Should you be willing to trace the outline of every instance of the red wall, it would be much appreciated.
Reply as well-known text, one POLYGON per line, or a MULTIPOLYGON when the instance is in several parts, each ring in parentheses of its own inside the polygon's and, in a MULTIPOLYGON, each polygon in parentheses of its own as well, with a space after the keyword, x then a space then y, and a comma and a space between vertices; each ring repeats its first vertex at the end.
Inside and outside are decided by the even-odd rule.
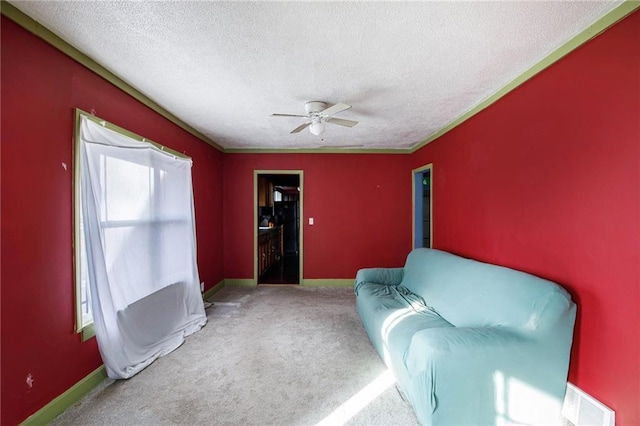
POLYGON ((253 212, 253 188, 254 170, 304 170, 304 217, 302 221, 304 244, 304 278, 354 278, 358 268, 377 266, 402 266, 411 246, 411 175, 405 155, 305 154, 226 154, 224 164, 224 240, 225 278, 253 278, 253 234, 255 226, 253 212), (314 226, 308 225, 308 217, 314 217, 314 226))
POLYGON ((571 292, 579 307, 570 373, 571 381, 615 410, 618 426, 640 425, 640 291, 640 21, 640 12, 637 12, 537 76, 489 108, 411 156, 411 167, 433 162, 434 243, 436 247, 478 259, 527 271, 559 282, 571 292))
POLYGON ((49 45, 20 28, 3 16, 1 27, 2 69, 2 131, 1 207, 2 223, 2 311, 1 386, 2 424, 15 424, 28 417, 102 364, 94 338, 84 343, 74 331, 72 244, 72 175, 74 106, 89 111, 93 108, 99 117, 189 155, 194 159, 193 174, 200 278, 210 287, 222 279, 222 154, 166 120, 49 45), (29 389, 25 381, 28 374, 34 376, 33 388, 29 389))

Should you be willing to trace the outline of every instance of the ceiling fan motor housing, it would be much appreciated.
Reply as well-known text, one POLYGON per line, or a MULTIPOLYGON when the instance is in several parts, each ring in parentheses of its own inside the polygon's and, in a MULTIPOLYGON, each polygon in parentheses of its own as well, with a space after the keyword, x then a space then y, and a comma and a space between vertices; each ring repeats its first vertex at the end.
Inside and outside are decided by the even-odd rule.
POLYGON ((305 103, 305 109, 308 115, 309 114, 318 113, 326 109, 327 105, 325 102, 317 101, 310 101, 305 103))

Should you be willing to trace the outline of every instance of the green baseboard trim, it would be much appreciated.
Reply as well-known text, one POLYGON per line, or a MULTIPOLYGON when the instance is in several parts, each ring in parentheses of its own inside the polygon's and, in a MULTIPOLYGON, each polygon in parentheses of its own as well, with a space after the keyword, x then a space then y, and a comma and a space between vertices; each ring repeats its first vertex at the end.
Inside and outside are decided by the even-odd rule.
POLYGON ((203 300, 207 300, 220 290, 225 286, 225 280, 222 280, 216 284, 211 288, 205 292, 204 292, 203 296, 203 300))
POLYGON ((234 286, 247 286, 256 287, 257 285, 254 279, 225 279, 224 282, 225 285, 234 286))
MULTIPOLYGON (((353 287, 354 282, 354 278, 349 278, 345 279, 303 279, 301 285, 301 286, 316 287, 353 287)), ((255 280, 251 279, 224 279, 224 286, 245 286, 256 287, 257 285, 255 280)))
POLYGON ((346 279, 302 279, 302 286, 317 287, 353 287, 354 283, 354 278, 350 278, 346 279))
POLYGON ((91 373, 82 379, 66 391, 57 397, 25 420, 21 425, 31 426, 48 424, 59 415, 74 404, 107 378, 105 367, 102 365, 91 373))

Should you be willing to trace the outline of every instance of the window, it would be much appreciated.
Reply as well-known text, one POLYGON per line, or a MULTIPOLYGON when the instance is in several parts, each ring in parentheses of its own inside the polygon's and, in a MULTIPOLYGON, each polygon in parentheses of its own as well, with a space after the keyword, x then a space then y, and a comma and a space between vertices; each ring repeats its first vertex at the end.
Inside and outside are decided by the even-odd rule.
MULTIPOLYGON (((96 177, 101 188, 98 192, 100 209, 94 213, 102 236, 104 257, 109 274, 117 267, 126 270, 126 276, 119 276, 120 280, 132 282, 140 281, 153 282, 150 288, 124 284, 116 302, 125 304, 143 297, 163 285, 168 280, 175 282, 184 279, 184 271, 190 267, 176 264, 175 247, 182 243, 189 245, 188 239, 193 235, 191 210, 183 207, 191 204, 191 191, 173 187, 179 182, 168 176, 161 160, 148 163, 138 149, 134 156, 127 148, 115 146, 101 146, 94 148, 87 163, 93 168, 92 175, 96 177), (125 267, 135 260, 135 267, 125 267)), ((75 288, 76 332, 81 333, 84 341, 94 335, 89 280, 88 247, 85 238, 86 219, 83 212, 82 199, 88 188, 83 188, 83 182, 87 182, 88 171, 82 170, 81 153, 85 152, 80 146, 87 137, 82 131, 81 120, 90 120, 125 137, 140 141, 144 139, 77 109, 76 118, 74 211, 75 221, 75 288)), ((186 157, 161 146, 162 152, 169 152, 178 158, 186 157)))
MULTIPOLYGON (((78 313, 77 318, 76 331, 81 331, 92 327, 93 319, 90 303, 90 298, 88 282, 88 269, 84 233, 84 227, 82 217, 81 209, 76 211, 79 223, 77 235, 79 238, 79 248, 76 254, 76 261, 79 262, 79 269, 76 270, 76 280, 79 285, 76 289, 76 293, 80 296, 79 305, 77 308, 78 313)), ((92 329, 87 331, 91 334, 93 333, 92 329)))

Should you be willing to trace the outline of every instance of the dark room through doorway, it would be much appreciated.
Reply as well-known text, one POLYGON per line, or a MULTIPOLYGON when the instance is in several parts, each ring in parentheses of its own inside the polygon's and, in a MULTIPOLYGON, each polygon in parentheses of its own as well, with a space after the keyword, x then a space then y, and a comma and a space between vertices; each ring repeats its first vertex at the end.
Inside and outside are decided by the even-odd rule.
POLYGON ((300 270, 301 240, 300 234, 301 192, 299 174, 257 174, 257 183, 258 228, 257 249, 257 284, 301 284, 300 270))

